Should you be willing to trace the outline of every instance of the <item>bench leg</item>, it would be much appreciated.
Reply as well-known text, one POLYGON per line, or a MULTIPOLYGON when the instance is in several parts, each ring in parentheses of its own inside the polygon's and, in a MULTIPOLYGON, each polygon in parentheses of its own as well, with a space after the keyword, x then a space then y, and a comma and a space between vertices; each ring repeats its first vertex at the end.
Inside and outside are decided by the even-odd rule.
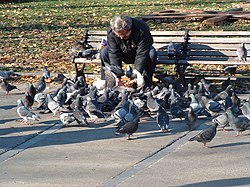
POLYGON ((185 75, 186 65, 176 65, 175 69, 178 77, 179 82, 184 86, 186 86, 185 75))

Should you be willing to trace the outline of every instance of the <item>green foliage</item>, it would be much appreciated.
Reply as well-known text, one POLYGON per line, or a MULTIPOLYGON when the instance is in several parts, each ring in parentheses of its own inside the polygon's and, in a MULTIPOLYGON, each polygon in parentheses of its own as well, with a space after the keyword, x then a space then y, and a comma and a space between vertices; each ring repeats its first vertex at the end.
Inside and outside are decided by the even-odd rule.
MULTIPOLYGON (((203 0, 202 3, 198 0, 188 0, 184 2, 180 0, 158 0, 154 1, 142 0, 95 0, 45 1, 40 0, 30 2, 26 0, 24 3, 6 3, 0 4, 0 40, 1 44, 0 53, 0 66, 9 67, 15 67, 19 66, 23 68, 31 66, 39 68, 45 63, 53 71, 62 73, 72 71, 71 56, 71 47, 74 41, 81 39, 83 31, 86 27, 90 30, 105 30, 109 24, 109 19, 116 14, 123 13, 132 16, 137 16, 146 15, 156 11, 168 9, 188 9, 211 10, 221 11, 230 9, 235 5, 245 1, 217 0, 203 0)), ((198 22, 187 22, 173 21, 165 23, 149 23, 151 30, 182 30, 186 29, 201 30, 248 30, 250 21, 242 20, 232 23, 225 23, 224 25, 214 26, 213 28, 202 25, 198 22)))

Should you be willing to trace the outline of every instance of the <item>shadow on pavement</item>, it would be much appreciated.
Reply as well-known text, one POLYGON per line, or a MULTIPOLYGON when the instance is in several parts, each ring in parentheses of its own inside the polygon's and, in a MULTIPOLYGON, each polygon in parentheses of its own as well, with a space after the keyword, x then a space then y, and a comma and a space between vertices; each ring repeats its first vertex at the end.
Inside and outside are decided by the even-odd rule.
POLYGON ((242 178, 238 178, 226 179, 222 179, 210 181, 201 182, 197 183, 181 185, 180 187, 201 187, 199 186, 205 187, 218 186, 222 187, 227 186, 242 186, 249 185, 250 183, 250 177, 244 177, 242 178))

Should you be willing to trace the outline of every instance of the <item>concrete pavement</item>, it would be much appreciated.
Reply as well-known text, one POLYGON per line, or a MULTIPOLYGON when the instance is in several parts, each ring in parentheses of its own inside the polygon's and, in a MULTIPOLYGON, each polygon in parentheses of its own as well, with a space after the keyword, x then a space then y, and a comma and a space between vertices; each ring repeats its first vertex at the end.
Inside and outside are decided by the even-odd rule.
MULTIPOLYGON (((21 124, 17 121, 19 118, 16 112, 16 99, 24 96, 24 85, 19 85, 22 91, 15 91, 6 96, 0 90, 0 123, 0 147, 1 151, 0 160, 0 186, 91 186, 150 186, 250 186, 250 171, 249 158, 250 130, 245 131, 244 136, 234 137, 235 132, 231 131, 225 132, 219 130, 213 141, 207 144, 211 148, 203 148, 203 145, 197 142, 189 142, 188 139, 198 133, 199 130, 188 132, 187 127, 183 121, 175 120, 171 120, 169 133, 160 133, 154 119, 144 118, 140 123, 138 131, 133 135, 133 140, 127 141, 125 136, 116 136, 113 121, 107 121, 95 123, 91 122, 89 127, 80 127, 74 123, 67 128, 61 128, 59 121, 59 116, 52 117, 52 114, 40 114, 41 121, 35 122, 30 126, 21 124)), ((199 125, 209 120, 209 119, 199 119, 199 125)), ((48 92, 56 88, 56 85, 51 85, 48 92)), ((205 125, 201 125, 200 129, 205 128, 205 125)))

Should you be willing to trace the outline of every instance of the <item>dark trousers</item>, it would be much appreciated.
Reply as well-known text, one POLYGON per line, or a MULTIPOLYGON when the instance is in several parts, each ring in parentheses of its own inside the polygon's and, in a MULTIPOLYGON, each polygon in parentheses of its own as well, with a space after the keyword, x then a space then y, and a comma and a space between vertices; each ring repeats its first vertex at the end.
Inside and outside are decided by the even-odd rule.
MULTIPOLYGON (((145 72, 143 72, 145 76, 145 82, 146 82, 148 86, 152 85, 152 77, 155 70, 157 59, 157 53, 154 47, 152 46, 149 52, 149 58, 145 67, 145 72)), ((108 47, 104 47, 100 52, 100 55, 102 66, 106 67, 105 66, 106 64, 110 64, 109 56, 108 51, 108 47)), ((129 53, 123 53, 122 56, 122 61, 127 64, 134 64, 136 54, 133 51, 128 54, 129 53)), ((102 67, 101 72, 101 79, 104 80, 105 78, 104 72, 102 67)), ((122 68, 122 64, 118 64, 121 66, 122 68)))

